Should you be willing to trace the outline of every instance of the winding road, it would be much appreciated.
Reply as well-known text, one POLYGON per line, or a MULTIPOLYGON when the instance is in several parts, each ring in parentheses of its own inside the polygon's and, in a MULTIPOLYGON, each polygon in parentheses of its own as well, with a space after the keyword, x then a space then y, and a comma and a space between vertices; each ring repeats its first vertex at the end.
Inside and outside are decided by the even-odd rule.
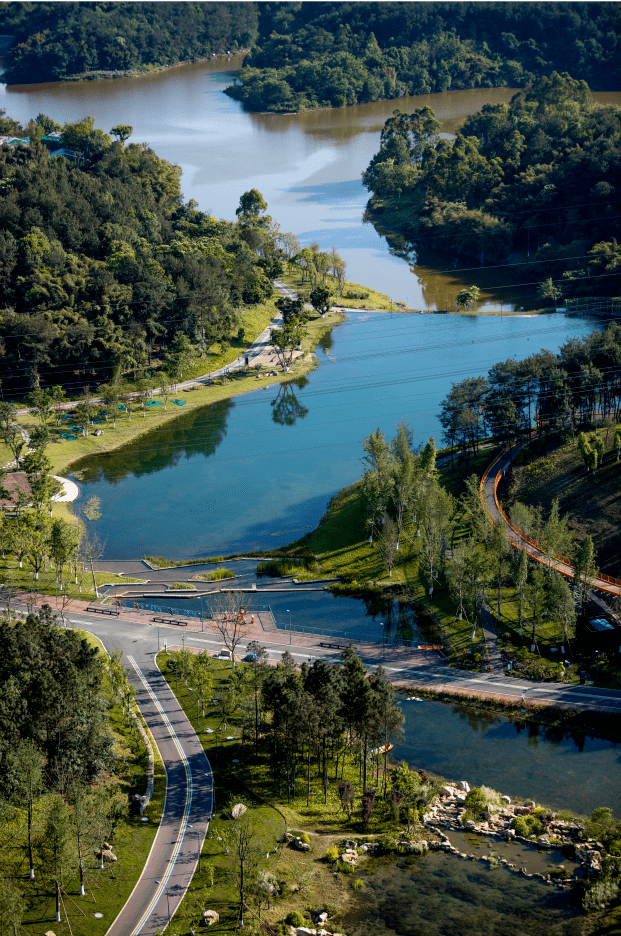
MULTIPOLYGON (((568 578, 574 579, 574 569, 568 560, 550 559, 541 547, 510 524, 499 503, 496 491, 500 479, 509 468, 513 459, 524 443, 518 443, 505 451, 491 464, 483 476, 480 491, 481 500, 486 511, 494 524, 503 524, 509 540, 516 549, 526 548, 528 556, 538 562, 549 563, 560 573, 568 578)), ((591 587, 611 595, 621 596, 621 583, 607 576, 599 575, 588 580, 591 587)))

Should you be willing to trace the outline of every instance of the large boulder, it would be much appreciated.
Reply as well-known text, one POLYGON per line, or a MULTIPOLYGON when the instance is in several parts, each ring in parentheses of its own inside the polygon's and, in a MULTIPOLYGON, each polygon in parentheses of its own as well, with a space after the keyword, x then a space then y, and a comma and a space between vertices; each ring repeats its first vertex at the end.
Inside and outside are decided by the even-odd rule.
POLYGON ((300 837, 296 837, 293 842, 294 846, 297 850, 305 852, 310 850, 310 845, 302 841, 300 837))
POLYGON ((202 914, 200 922, 200 926, 207 927, 219 922, 219 913, 214 910, 207 910, 203 909, 202 914))
POLYGON ((460 781, 457 783, 457 787, 464 792, 467 793, 470 791, 470 787, 467 781, 460 781))
POLYGON ((328 921, 328 915, 327 911, 320 911, 315 915, 313 923, 317 924, 322 925, 328 921))

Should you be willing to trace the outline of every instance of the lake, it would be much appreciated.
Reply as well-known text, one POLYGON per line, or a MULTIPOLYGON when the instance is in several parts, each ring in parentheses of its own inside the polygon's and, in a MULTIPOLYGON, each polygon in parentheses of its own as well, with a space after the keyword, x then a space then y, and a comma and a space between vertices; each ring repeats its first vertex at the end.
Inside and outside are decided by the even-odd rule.
MULTIPOLYGON (((145 141, 162 157, 183 167, 182 188, 186 199, 195 198, 202 210, 233 220, 241 193, 256 186, 267 200, 270 213, 284 231, 293 231, 303 246, 317 240, 323 250, 335 245, 348 264, 348 279, 373 287, 414 308, 444 309, 462 287, 476 283, 482 290, 480 308, 528 304, 533 287, 519 285, 524 277, 508 278, 505 270, 480 270, 471 260, 429 253, 410 255, 408 262, 392 254, 390 246, 371 224, 362 224, 362 213, 369 196, 359 178, 378 148, 382 125, 397 107, 406 112, 428 105, 434 109, 446 134, 454 134, 465 117, 488 103, 508 101, 514 92, 508 88, 453 91, 294 115, 246 114, 239 104, 222 93, 241 61, 233 56, 229 61, 206 62, 174 68, 149 76, 116 80, 0 87, 0 108, 22 123, 42 112, 61 123, 93 115, 97 126, 107 131, 120 122, 134 126, 133 141, 145 141)), ((621 102, 621 94, 607 93, 594 95, 599 100, 621 102)))
POLYGON ((84 459, 76 465, 81 492, 77 507, 92 495, 101 498, 103 516, 96 523, 99 534, 107 541, 106 558, 127 559, 156 554, 178 559, 274 548, 294 540, 316 527, 332 494, 361 477, 361 440, 379 426, 391 438, 401 418, 412 426, 416 445, 423 443, 433 434, 440 445, 439 404, 455 381, 486 373, 493 362, 511 357, 522 358, 544 347, 554 351, 569 338, 584 335, 598 324, 593 320, 556 313, 532 318, 395 314, 354 312, 317 351, 320 366, 298 385, 266 388, 187 414, 112 454, 84 459), (278 421, 278 401, 287 395, 287 412, 298 414, 294 424, 278 421))

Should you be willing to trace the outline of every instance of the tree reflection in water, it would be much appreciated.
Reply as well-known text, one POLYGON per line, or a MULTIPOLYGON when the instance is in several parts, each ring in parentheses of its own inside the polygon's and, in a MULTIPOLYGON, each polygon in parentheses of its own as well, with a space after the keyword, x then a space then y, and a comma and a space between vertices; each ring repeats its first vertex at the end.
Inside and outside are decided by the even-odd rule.
MULTIPOLYGON (((176 465, 184 458, 200 455, 208 457, 214 454, 226 435, 226 425, 228 416, 235 403, 228 399, 186 413, 142 436, 125 446, 111 453, 86 457, 75 463, 73 475, 87 482, 106 481, 114 486, 129 475, 138 476, 154 473, 176 465)), ((114 429, 105 429, 113 435, 114 429)))
POLYGON ((296 379, 279 385, 278 393, 275 399, 271 401, 272 411, 272 420, 276 423, 283 426, 294 426, 297 420, 305 418, 309 411, 297 398, 293 389, 294 385, 299 389, 303 389, 308 382, 307 378, 303 376, 296 379))

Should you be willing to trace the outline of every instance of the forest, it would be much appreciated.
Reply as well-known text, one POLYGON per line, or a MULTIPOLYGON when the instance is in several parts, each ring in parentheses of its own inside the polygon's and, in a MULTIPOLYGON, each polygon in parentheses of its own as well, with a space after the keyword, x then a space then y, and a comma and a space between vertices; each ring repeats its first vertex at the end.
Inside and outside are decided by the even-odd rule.
POLYGON ((257 29, 257 12, 255 3, 218 2, 158 3, 57 3, 3 2, 0 6, 0 34, 13 38, 4 60, 3 80, 10 84, 56 81, 84 73, 137 70, 144 71, 160 66, 249 47, 255 38, 257 29))
POLYGON ((147 145, 130 142, 132 127, 120 124, 107 134, 88 119, 60 127, 42 114, 23 128, 0 113, 0 134, 30 137, 30 145, 0 146, 0 189, 3 202, 0 223, 0 377, 9 394, 38 387, 48 379, 70 390, 115 379, 130 369, 135 373, 152 362, 153 348, 162 345, 176 352, 180 363, 190 352, 203 355, 214 342, 228 341, 242 309, 272 296, 271 277, 281 271, 281 250, 261 195, 247 197, 235 223, 220 221, 198 210, 195 202, 182 203, 179 168, 157 157, 147 145), (60 132, 65 156, 57 156, 49 133, 60 132))
POLYGON ((618 88, 619 9, 617 4, 576 2, 437 2, 391 3, 350 2, 94 3, 3 3, 0 9, 0 35, 12 37, 5 55, 5 79, 9 84, 61 80, 70 76, 114 71, 141 70, 248 48, 240 81, 227 90, 249 109, 278 112, 344 105, 459 88, 521 86, 553 70, 570 67, 571 74, 599 90, 618 88))
POLYGON ((619 81, 615 50, 618 46, 618 11, 612 4, 584 3, 349 3, 328 2, 292 4, 260 3, 259 37, 245 60, 238 82, 226 91, 251 110, 282 112, 351 105, 370 101, 474 87, 521 86, 553 70, 570 67, 572 74, 597 89, 617 89, 619 81))
POLYGON ((47 604, 38 615, 11 619, 10 611, 0 623, 0 639, 3 649, 0 677, 0 925, 2 933, 22 934, 21 922, 27 916, 30 922, 64 918, 68 887, 83 897, 103 868, 116 829, 129 820, 129 794, 124 756, 119 756, 117 721, 111 721, 115 695, 123 698, 123 712, 128 722, 132 695, 118 654, 104 664, 102 655, 79 633, 56 626, 58 621, 47 604))
POLYGON ((548 272, 554 281, 543 298, 553 304, 563 295, 570 296, 578 289, 596 289, 608 295, 618 286, 621 261, 616 235, 618 227, 616 193, 620 178, 621 109, 613 104, 596 104, 585 82, 554 72, 519 91, 508 104, 488 104, 467 119, 455 139, 440 138, 440 124, 429 106, 408 115, 396 110, 383 127, 379 149, 363 175, 364 184, 374 194, 368 206, 371 218, 390 222, 416 244, 475 256, 482 262, 497 262, 519 252, 523 272, 543 279, 548 272))

